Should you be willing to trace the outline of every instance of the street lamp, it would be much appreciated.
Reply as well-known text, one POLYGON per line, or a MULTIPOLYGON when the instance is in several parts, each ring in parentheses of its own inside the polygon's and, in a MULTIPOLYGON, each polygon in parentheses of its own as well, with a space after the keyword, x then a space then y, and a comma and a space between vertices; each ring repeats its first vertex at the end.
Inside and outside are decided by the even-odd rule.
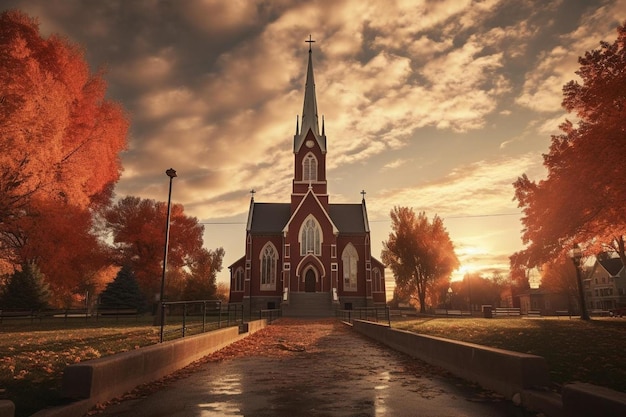
POLYGON ((450 286, 447 291, 449 300, 450 309, 453 309, 452 301, 452 297, 453 291, 451 287, 452 286, 450 286))
POLYGON ((165 243, 164 247, 163 264, 161 281, 160 300, 160 342, 163 343, 163 335, 165 314, 165 310, 163 303, 165 300, 164 296, 165 278, 167 262, 169 241, 170 218, 171 208, 171 198, 173 178, 177 177, 175 169, 170 168, 165 172, 169 179, 169 187, 167 211, 166 222, 165 243))
POLYGON ((579 244, 574 244, 574 246, 570 253, 571 258, 575 267, 577 280, 577 284, 579 293, 579 300, 581 311, 580 319, 584 320, 590 320, 585 301, 585 297, 581 274, 581 269, 580 271, 582 256, 582 251, 578 245, 579 244))

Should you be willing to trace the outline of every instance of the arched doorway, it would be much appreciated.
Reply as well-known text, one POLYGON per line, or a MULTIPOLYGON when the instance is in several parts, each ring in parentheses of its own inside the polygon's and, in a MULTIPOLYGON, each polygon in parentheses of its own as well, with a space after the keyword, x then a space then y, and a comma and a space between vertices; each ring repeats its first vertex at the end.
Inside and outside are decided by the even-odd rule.
POLYGON ((306 271, 305 276, 305 292, 316 292, 316 275, 315 271, 311 268, 306 271))

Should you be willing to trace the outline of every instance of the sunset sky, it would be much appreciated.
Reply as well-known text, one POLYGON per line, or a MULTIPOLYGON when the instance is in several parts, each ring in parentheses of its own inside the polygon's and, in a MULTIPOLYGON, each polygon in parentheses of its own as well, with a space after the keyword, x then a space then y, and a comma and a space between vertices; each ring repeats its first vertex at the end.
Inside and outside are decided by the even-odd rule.
POLYGON ((389 212, 397 204, 442 217, 463 267, 453 276, 458 279, 466 272, 508 272, 508 256, 522 248, 520 212, 513 198, 513 182, 524 173, 534 180, 543 177, 542 156, 566 115, 560 105, 564 83, 576 78, 577 58, 603 41, 614 42, 617 25, 626 21, 626 0, 406 1, 345 0, 313 1, 155 1, 0 0, 0 9, 17 8, 39 19, 43 34, 60 33, 83 46, 92 69, 105 69, 110 98, 122 103, 132 120, 128 151, 122 155, 124 173, 116 188, 117 198, 130 195, 167 201, 168 183, 165 169, 176 168, 172 199, 205 224, 204 246, 211 249, 221 246, 227 251, 219 281, 227 281, 229 265, 244 254, 245 223, 252 187, 258 202, 289 202, 293 172, 292 146, 297 117, 302 111, 309 33, 314 40, 313 59, 319 115, 324 115, 328 143, 327 176, 331 203, 359 202, 364 189, 372 233, 372 253, 377 257, 390 231, 389 212))

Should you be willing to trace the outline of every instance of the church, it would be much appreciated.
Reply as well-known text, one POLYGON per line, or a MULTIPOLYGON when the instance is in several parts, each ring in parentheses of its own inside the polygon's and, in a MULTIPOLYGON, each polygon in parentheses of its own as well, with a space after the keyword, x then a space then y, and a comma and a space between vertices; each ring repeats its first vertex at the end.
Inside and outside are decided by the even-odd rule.
POLYGON ((296 127, 293 143, 294 160, 291 201, 283 203, 270 203, 256 202, 252 191, 245 235, 245 254, 230 266, 230 303, 242 303, 247 314, 266 309, 281 309, 283 316, 333 316, 336 309, 350 309, 362 307, 384 306, 386 302, 384 264, 371 256, 370 233, 364 191, 362 202, 352 204, 331 204, 327 190, 326 159, 328 149, 323 117, 320 132, 312 58, 312 39, 308 39, 309 49, 302 116, 296 127))

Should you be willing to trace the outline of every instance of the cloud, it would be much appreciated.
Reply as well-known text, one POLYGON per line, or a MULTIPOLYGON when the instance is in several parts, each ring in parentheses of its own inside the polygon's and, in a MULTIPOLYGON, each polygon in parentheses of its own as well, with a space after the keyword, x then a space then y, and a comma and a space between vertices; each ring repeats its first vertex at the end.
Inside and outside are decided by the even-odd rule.
POLYGON ((621 23, 616 16, 621 16, 626 6, 626 1, 620 0, 605 6, 600 7, 582 16, 580 24, 576 26, 574 30, 562 36, 560 45, 539 54, 531 70, 527 73, 522 92, 516 101, 520 105, 539 112, 554 112, 561 111, 562 87, 571 80, 580 80, 575 73, 579 69, 578 57, 583 55, 586 51, 599 48, 599 40, 609 40, 615 38, 615 28, 621 23))
POLYGON ((514 192, 513 183, 521 173, 532 171, 536 169, 535 165, 541 165, 541 159, 537 154, 531 153, 514 158, 504 157, 496 160, 482 161, 460 166, 451 171, 448 175, 425 184, 417 184, 402 188, 383 190, 376 199, 367 205, 369 210, 374 213, 385 215, 389 207, 396 205, 412 207, 417 211, 424 211, 429 215, 437 214, 441 217, 452 216, 475 216, 517 212, 516 203, 512 201, 514 192))

